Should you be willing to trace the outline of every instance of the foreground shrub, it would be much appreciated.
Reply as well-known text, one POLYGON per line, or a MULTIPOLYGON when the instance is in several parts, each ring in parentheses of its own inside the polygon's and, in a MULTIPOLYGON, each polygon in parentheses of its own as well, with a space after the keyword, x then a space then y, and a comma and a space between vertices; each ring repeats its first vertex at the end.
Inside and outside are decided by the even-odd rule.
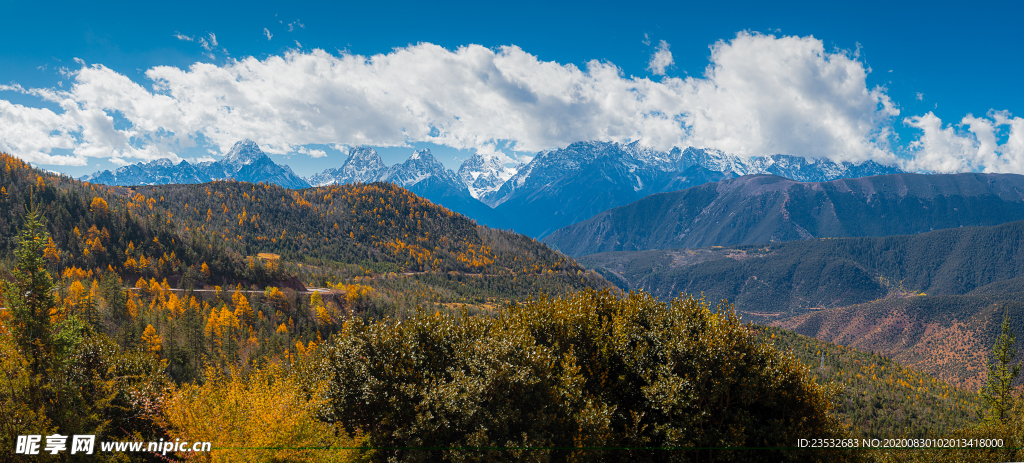
POLYGON ((259 462, 263 461, 290 462, 345 462, 358 460, 358 451, 349 449, 361 446, 361 442, 341 432, 332 425, 315 419, 317 410, 325 405, 325 400, 318 391, 303 390, 278 367, 268 367, 245 375, 235 372, 226 375, 213 368, 206 370, 207 382, 201 385, 188 384, 167 393, 162 413, 162 421, 171 438, 190 442, 203 441, 211 442, 214 450, 210 453, 182 453, 178 456, 186 460, 228 462, 259 462))
POLYGON ((494 318, 423 314, 403 322, 387 321, 368 324, 356 318, 346 321, 341 333, 318 350, 303 377, 310 382, 328 380, 330 407, 323 418, 366 433, 378 461, 472 460, 583 461, 820 461, 829 455, 814 451, 792 449, 800 438, 842 438, 846 433, 829 413, 831 406, 826 391, 810 379, 805 366, 756 338, 728 307, 713 311, 706 301, 682 297, 666 305, 643 293, 621 298, 610 293, 589 291, 558 299, 541 299, 521 307, 510 307, 494 318))

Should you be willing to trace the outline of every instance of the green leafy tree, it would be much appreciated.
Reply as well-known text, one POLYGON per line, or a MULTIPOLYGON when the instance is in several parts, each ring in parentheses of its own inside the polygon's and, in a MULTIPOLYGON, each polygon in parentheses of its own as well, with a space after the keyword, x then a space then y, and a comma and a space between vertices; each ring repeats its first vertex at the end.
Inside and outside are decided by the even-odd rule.
POLYGON ((1014 398, 1012 394, 1012 384, 1019 374, 1021 369, 1021 364, 1012 364, 1016 355, 1015 342, 1015 336, 1010 326, 1009 312, 1005 312, 1000 334, 997 338, 993 347, 993 361, 988 364, 988 373, 987 384, 981 389, 981 395, 990 408, 985 420, 993 424, 1005 422, 1009 417, 1009 412, 1013 407, 1014 398))
MULTIPOLYGON (((524 306, 509 306, 495 317, 454 316, 441 312, 423 313, 400 323, 387 320, 369 324, 351 317, 336 338, 317 349, 306 376, 311 386, 326 380, 331 401, 322 418, 366 433, 378 461, 608 461, 820 461, 829 455, 815 451, 788 451, 801 437, 846 437, 846 432, 830 412, 833 391, 814 383, 804 365, 757 338, 727 306, 716 311, 705 301, 682 297, 666 305, 643 293, 621 298, 607 292, 586 291, 557 299, 542 298, 524 306), (742 450, 775 446, 779 450, 742 450)), ((836 454, 847 462, 856 455, 836 454)))

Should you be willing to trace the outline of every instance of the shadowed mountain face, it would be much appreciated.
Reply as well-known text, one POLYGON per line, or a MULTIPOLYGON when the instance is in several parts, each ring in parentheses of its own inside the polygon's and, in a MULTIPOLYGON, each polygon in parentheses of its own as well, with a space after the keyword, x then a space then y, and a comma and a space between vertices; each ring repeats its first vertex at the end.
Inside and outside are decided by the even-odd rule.
POLYGON ((864 178, 835 180, 828 182, 802 183, 775 176, 747 176, 699 186, 682 191, 652 195, 634 203, 603 212, 583 222, 556 231, 542 241, 570 255, 579 256, 600 252, 754 244, 825 237, 881 236, 911 234, 946 228, 993 225, 1024 219, 1024 176, 1012 174, 958 174, 940 175, 897 174, 864 178))
POLYGON ((1024 290, 1012 284, 1024 276, 1024 220, 992 227, 969 227, 941 230, 915 235, 807 240, 751 246, 611 252, 579 257, 580 264, 597 270, 625 290, 642 289, 662 299, 672 298, 680 293, 703 294, 710 300, 726 299, 736 304, 738 310, 762 320, 791 316, 810 310, 839 307, 871 301, 893 293, 925 293, 931 295, 960 295, 986 287, 987 295, 1024 290))

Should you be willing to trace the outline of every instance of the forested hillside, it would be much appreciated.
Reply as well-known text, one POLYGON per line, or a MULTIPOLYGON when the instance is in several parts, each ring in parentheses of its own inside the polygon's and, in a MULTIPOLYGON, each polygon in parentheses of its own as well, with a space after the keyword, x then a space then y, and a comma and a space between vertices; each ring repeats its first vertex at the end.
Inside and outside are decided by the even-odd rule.
POLYGON ((57 273, 112 269, 126 276, 162 277, 177 276, 176 280, 193 268, 195 274, 205 273, 212 276, 211 284, 225 281, 246 281, 263 285, 284 276, 278 272, 267 271, 262 265, 249 265, 242 255, 226 246, 224 241, 202 234, 180 235, 172 219, 159 208, 156 200, 135 204, 130 189, 87 184, 63 176, 53 175, 32 167, 17 158, 0 153, 0 244, 0 259, 9 262, 29 208, 36 206, 42 213, 52 242, 48 243, 46 258, 57 273), (126 267, 126 262, 135 262, 133 266, 126 267))
POLYGON ((957 387, 916 369, 909 368, 886 356, 797 334, 788 330, 767 326, 758 328, 760 338, 771 343, 782 352, 790 352, 810 369, 811 375, 821 384, 835 383, 841 386, 836 402, 836 412, 843 423, 862 436, 876 438, 910 437, 919 438, 939 436, 976 422, 984 406, 980 396, 971 389, 957 387))
POLYGON ((750 246, 601 253, 583 257, 579 260, 589 267, 597 269, 612 281, 627 289, 644 289, 661 298, 683 293, 702 293, 711 300, 733 300, 743 313, 763 320, 794 315, 813 309, 846 306, 875 300, 889 294, 917 293, 954 295, 967 293, 982 286, 1024 276, 1024 221, 989 227, 965 227, 912 235, 866 238, 820 239, 750 246))

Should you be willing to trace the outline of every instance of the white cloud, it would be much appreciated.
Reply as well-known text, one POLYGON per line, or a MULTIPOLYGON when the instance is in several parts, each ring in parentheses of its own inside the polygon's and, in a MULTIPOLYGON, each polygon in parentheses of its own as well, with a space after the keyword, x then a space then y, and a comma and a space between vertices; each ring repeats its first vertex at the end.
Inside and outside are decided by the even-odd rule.
POLYGON ((916 95, 916 99, 920 101, 922 101, 924 97, 924 94, 921 92, 917 92, 916 95))
POLYGON ((1007 111, 990 111, 986 117, 975 117, 969 114, 961 120, 959 126, 943 125, 942 121, 931 112, 921 116, 916 116, 903 120, 906 124, 923 132, 919 138, 910 143, 909 147, 914 157, 907 163, 911 169, 941 172, 956 172, 971 171, 1017 173, 1024 173, 1024 118, 1014 117, 1007 111), (1005 143, 999 144, 1000 135, 1005 136, 1005 143))
POLYGON ((732 42, 719 41, 711 47, 711 61, 702 78, 670 79, 668 86, 679 93, 685 112, 682 118, 687 128, 686 141, 691 145, 717 148, 726 152, 749 156, 780 153, 811 157, 826 156, 835 160, 858 161, 873 159, 882 162, 895 162, 890 149, 891 120, 900 113, 881 87, 868 88, 866 81, 868 71, 863 63, 847 52, 826 53, 822 42, 812 37, 776 37, 757 34, 740 33, 732 42))
POLYGON ((299 154, 303 154, 308 155, 313 158, 322 158, 328 156, 324 150, 314 149, 310 149, 304 146, 300 146, 297 151, 299 154))
POLYGON ((264 33, 268 40, 268 41, 272 39, 273 35, 269 30, 268 28, 264 28, 264 33))
POLYGON ((193 37, 187 36, 179 32, 175 32, 174 37, 178 39, 183 41, 194 42, 195 40, 193 37))
MULTIPOLYGON (((300 151, 304 145, 355 146, 404 146, 420 141, 496 154, 498 144, 516 152, 550 149, 581 140, 638 141, 658 149, 687 146, 716 148, 742 156, 784 154, 854 161, 898 162, 890 145, 893 121, 900 113, 882 87, 867 87, 868 68, 853 52, 829 51, 815 38, 740 33, 732 41, 720 41, 711 46, 711 60, 702 77, 627 78, 615 64, 593 60, 581 67, 543 60, 513 45, 493 49, 472 45, 450 50, 425 42, 373 56, 295 50, 261 60, 251 57, 215 64, 198 62, 185 69, 159 65, 146 71, 152 90, 100 64, 70 72, 68 89, 23 89, 9 85, 0 90, 27 92, 58 104, 59 112, 0 102, 0 148, 41 163, 83 163, 90 157, 181 160, 174 154, 202 139, 214 153, 225 153, 239 138, 255 139, 269 154, 304 153, 318 158, 322 150, 300 151), (54 150, 73 150, 70 156, 53 156, 54 150)), ((913 165, 929 169, 1021 169, 1024 127, 1007 113, 992 113, 986 118, 963 119, 968 132, 945 127, 932 113, 907 119, 906 123, 923 131, 910 150, 919 158, 913 165), (994 148, 982 141, 987 126, 1012 132, 1009 141, 994 148)), ((661 73, 673 62, 666 42, 661 42, 655 55, 664 51, 661 61, 651 60, 652 70, 661 73)), ((210 48, 217 46, 215 34, 194 39, 210 48)))
MULTIPOLYGON (((665 41, 661 39, 656 51, 652 55, 649 61, 649 65, 647 69, 656 75, 665 75, 666 69, 674 64, 674 60, 669 48, 669 44, 665 41)), ((647 38, 645 34, 645 41, 647 38)))

